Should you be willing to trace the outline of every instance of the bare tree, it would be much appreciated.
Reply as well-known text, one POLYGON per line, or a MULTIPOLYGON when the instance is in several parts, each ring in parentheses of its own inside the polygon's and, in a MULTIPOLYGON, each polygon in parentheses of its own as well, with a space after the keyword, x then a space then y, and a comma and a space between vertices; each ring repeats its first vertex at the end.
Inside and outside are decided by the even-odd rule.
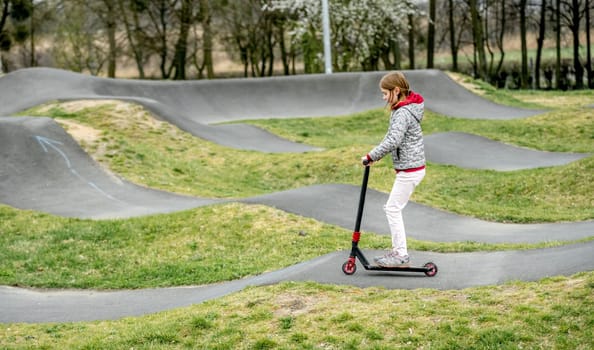
POLYGON ((179 33, 177 37, 177 41, 175 46, 174 57, 172 64, 175 72, 173 79, 178 80, 186 80, 186 63, 188 39, 190 28, 193 23, 194 16, 193 13, 193 0, 181 0, 181 7, 178 14, 179 22, 179 33))
POLYGON ((537 50, 535 64, 535 70, 534 74, 535 86, 536 89, 540 89, 540 81, 541 59, 543 46, 544 42, 546 25, 545 26, 546 20, 546 0, 541 0, 540 11, 540 17, 538 25, 539 30, 537 40, 537 50))
POLYGON ((486 82, 488 78, 487 75, 487 66, 484 42, 483 24, 480 16, 480 12, 478 7, 477 0, 469 0, 469 4, 470 8, 473 33, 473 43, 475 55, 477 56, 476 75, 486 82))
POLYGON ((556 4, 555 9, 556 9, 555 24, 556 35, 555 36, 555 85, 558 89, 562 89, 561 72, 561 0, 556 0, 556 4))
POLYGON ((571 31, 573 39, 573 60, 575 76, 575 89, 583 89, 583 74, 584 70, 579 58, 580 38, 579 39, 580 31, 580 21, 581 17, 580 8, 580 0, 571 0, 571 21, 569 21, 569 27, 571 31))
POLYGON ((147 34, 147 39, 150 50, 158 56, 159 60, 159 68, 162 78, 169 78, 173 69, 170 63, 170 44, 169 39, 171 35, 170 30, 173 8, 176 4, 178 0, 155 0, 146 2, 146 13, 148 17, 147 34))
POLYGON ((269 37, 269 28, 265 22, 267 20, 263 15, 261 6, 259 0, 249 0, 245 1, 237 0, 231 0, 227 4, 222 12, 222 29, 225 33, 224 40, 232 46, 230 48, 233 53, 238 54, 243 67, 244 76, 260 76, 265 74, 266 56, 268 52, 266 48, 266 42, 269 37))
POLYGON ((116 71, 118 54, 118 50, 116 37, 117 27, 116 5, 115 0, 91 0, 89 1, 84 1, 85 6, 95 15, 99 18, 107 37, 108 48, 107 61, 107 76, 113 78, 116 76, 116 71))
POLYGON ((450 48, 452 59, 452 70, 456 73, 458 70, 458 47, 456 38, 456 34, 454 22, 454 0, 448 0, 448 19, 450 39, 450 48))
MULTIPOLYGON (((494 53, 491 47, 491 42, 490 38, 492 34, 491 35, 490 14, 490 3, 486 2, 483 10, 484 16, 483 25, 484 39, 485 37, 484 44, 486 49, 489 55, 488 64, 488 68, 487 73, 488 81, 492 83, 495 81, 494 77, 493 66, 495 61, 494 57, 494 53)), ((495 17, 495 22, 497 19, 497 14, 495 17)))
POLYGON ((524 89, 528 88, 529 75, 528 68, 527 45, 527 25, 526 12, 527 0, 520 0, 519 4, 520 20, 520 29, 521 51, 521 70, 520 74, 521 84, 521 88, 524 89))
POLYGON ((591 51, 591 42, 590 33, 592 26, 591 27, 590 16, 591 9, 590 6, 590 0, 585 0, 585 18, 586 24, 585 22, 586 34, 586 66, 588 86, 590 88, 594 88, 594 74, 592 70, 592 66, 591 59, 592 56, 591 51))
POLYGON ((146 37, 144 30, 141 24, 141 17, 143 12, 146 11, 146 4, 142 1, 118 0, 118 8, 123 22, 129 49, 134 59, 138 72, 139 76, 141 79, 145 78, 145 72, 144 67, 147 57, 145 43, 146 37))
POLYGON ((7 72, 8 68, 6 62, 3 52, 8 52, 12 45, 12 41, 10 32, 6 28, 8 19, 10 14, 11 4, 10 0, 2 0, 2 11, 0 15, 0 67, 2 72, 7 72))
POLYGON ((409 14, 408 17, 409 28, 408 33, 408 46, 409 68, 411 69, 415 69, 415 34, 416 36, 415 25, 414 16, 411 14, 409 14))
POLYGON ((57 24, 54 30, 53 39, 61 44, 52 46, 51 51, 52 56, 56 65, 61 68, 79 72, 87 71, 94 75, 99 74, 107 61, 107 56, 104 49, 105 45, 104 41, 105 37, 101 34, 102 24, 95 14, 87 10, 86 6, 82 0, 72 0, 68 1, 59 1, 56 5, 57 24))
POLYGON ((1 7, 0 11, 0 68, 4 71, 8 71, 9 69, 7 60, 2 52, 9 52, 14 43, 23 43, 30 34, 27 21, 31 16, 33 9, 33 3, 29 0, 2 0, 0 3, 1 7))
POLYGON ((207 74, 207 78, 211 79, 214 78, 213 51, 213 37, 212 26, 213 4, 208 0, 199 0, 199 10, 198 19, 201 24, 202 28, 203 56, 203 65, 206 69, 207 74))
MULTIPOLYGON (((53 11, 49 7, 51 2, 47 1, 20 0, 21 11, 26 11, 20 14, 22 19, 13 23, 12 26, 15 31, 14 40, 15 47, 21 59, 18 65, 25 67, 33 67, 39 65, 36 45, 38 32, 43 32, 51 21, 53 21, 51 14, 53 11), (28 14, 26 18, 22 16, 28 14)), ((16 9, 13 6, 13 11, 16 9)))
POLYGON ((505 56, 504 43, 504 36, 506 32, 506 27, 507 23, 506 21, 507 15, 505 9, 505 0, 500 0, 499 4, 500 8, 496 10, 496 37, 495 41, 499 51, 499 60, 497 66, 494 70, 491 70, 491 76, 497 76, 500 81, 500 86, 504 86, 506 76, 500 77, 502 69, 505 56))
POLYGON ((468 25, 470 18, 468 5, 465 0, 448 0, 438 12, 442 12, 447 13, 447 16, 437 16, 436 21, 442 21, 441 25, 448 28, 447 31, 443 31, 443 40, 448 43, 452 61, 452 71, 459 71, 459 62, 458 58, 463 36, 473 32, 468 30, 468 25))
POLYGON ((429 0, 429 19, 428 24, 427 47, 427 68, 433 68, 434 66, 435 37, 435 32, 436 10, 436 0, 429 0))
POLYGON ((283 67, 283 71, 284 75, 289 75, 290 73, 289 57, 290 57, 287 47, 287 42, 285 39, 285 33, 286 16, 279 14, 275 17, 274 24, 277 29, 275 32, 276 34, 276 40, 278 43, 281 56, 281 62, 283 67))
POLYGON ((584 68, 580 60, 580 28, 581 19, 584 13, 581 6, 585 3, 580 0, 560 0, 560 9, 559 13, 561 17, 561 25, 565 25, 570 30, 572 38, 573 56, 573 71, 575 75, 575 89, 581 89, 584 87, 583 81, 584 73, 584 68))

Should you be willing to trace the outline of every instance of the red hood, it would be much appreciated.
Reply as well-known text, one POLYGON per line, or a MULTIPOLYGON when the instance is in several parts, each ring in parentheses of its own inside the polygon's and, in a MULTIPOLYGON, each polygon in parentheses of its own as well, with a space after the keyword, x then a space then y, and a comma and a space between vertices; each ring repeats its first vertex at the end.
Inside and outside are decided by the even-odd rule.
POLYGON ((409 94, 405 100, 403 101, 398 102, 392 109, 397 109, 400 107, 410 104, 419 104, 424 102, 424 101, 423 97, 419 94, 414 92, 415 91, 410 91, 409 94))

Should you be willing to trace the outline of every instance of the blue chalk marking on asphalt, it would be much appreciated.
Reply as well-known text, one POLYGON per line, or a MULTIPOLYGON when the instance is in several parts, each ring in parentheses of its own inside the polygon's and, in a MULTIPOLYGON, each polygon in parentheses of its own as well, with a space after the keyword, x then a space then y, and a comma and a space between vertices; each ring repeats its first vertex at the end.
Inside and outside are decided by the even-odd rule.
POLYGON ((50 147, 60 154, 64 159, 66 163, 68 168, 71 169, 71 163, 69 159, 66 155, 60 148, 56 146, 56 144, 61 145, 64 143, 54 140, 41 136, 34 136, 37 141, 41 146, 46 153, 48 153, 48 149, 46 146, 50 147))
POLYGON ((106 197, 110 199, 115 201, 119 201, 119 200, 108 194, 96 185, 96 184, 92 182, 88 182, 88 184, 102 194, 106 197))
MULTIPOLYGON (((48 147, 50 147, 62 156, 65 161, 67 166, 71 173, 78 177, 82 181, 86 181, 72 166, 70 159, 68 157, 57 145, 63 145, 62 142, 45 137, 37 135, 34 137, 46 153, 48 153, 48 147)), ((94 182, 87 181, 88 185, 96 190, 106 197, 117 202, 118 200, 104 191, 98 186, 94 182)))

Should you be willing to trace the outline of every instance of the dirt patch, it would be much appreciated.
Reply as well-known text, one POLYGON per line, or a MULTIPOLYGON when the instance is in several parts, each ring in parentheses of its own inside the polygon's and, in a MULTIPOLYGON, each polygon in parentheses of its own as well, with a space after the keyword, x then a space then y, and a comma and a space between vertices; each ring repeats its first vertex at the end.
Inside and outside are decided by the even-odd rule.
POLYGON ((474 84, 468 81, 469 79, 468 77, 458 73, 450 72, 446 72, 447 75, 459 84, 465 88, 478 95, 484 95, 485 91, 474 84))
POLYGON ((277 297, 275 303, 278 307, 274 313, 276 317, 296 316, 309 313, 313 309, 321 302, 320 296, 304 296, 289 294, 282 294, 277 297))
MULTIPOLYGON (((161 128, 164 122, 157 119, 142 106, 134 103, 118 100, 100 99, 98 100, 83 100, 69 101, 49 104, 39 110, 42 112, 47 111, 57 106, 67 113, 76 113, 86 109, 98 109, 109 106, 108 117, 114 122, 124 126, 133 126, 148 129, 157 129, 161 128)), ((55 118, 65 125, 79 125, 66 119, 61 119, 55 118)))
POLYGON ((70 120, 60 118, 56 118, 56 121, 61 124, 70 135, 80 144, 91 144, 97 141, 101 135, 101 131, 88 126, 82 125, 70 120))
POLYGON ((65 110, 72 113, 80 111, 87 108, 92 108, 103 105, 107 103, 117 103, 120 101, 110 100, 75 100, 77 101, 72 101, 60 102, 60 106, 65 110))

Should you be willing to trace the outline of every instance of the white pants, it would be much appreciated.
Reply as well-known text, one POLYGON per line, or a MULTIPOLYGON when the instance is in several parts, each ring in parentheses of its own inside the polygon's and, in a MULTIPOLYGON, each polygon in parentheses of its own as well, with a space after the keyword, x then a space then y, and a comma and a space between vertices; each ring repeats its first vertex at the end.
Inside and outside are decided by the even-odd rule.
POLYGON ((407 248, 406 235, 403 221, 402 212, 409 200, 415 188, 423 179, 425 175, 425 169, 412 172, 398 172, 387 202, 384 207, 388 221, 392 239, 392 250, 400 256, 408 255, 407 248))

